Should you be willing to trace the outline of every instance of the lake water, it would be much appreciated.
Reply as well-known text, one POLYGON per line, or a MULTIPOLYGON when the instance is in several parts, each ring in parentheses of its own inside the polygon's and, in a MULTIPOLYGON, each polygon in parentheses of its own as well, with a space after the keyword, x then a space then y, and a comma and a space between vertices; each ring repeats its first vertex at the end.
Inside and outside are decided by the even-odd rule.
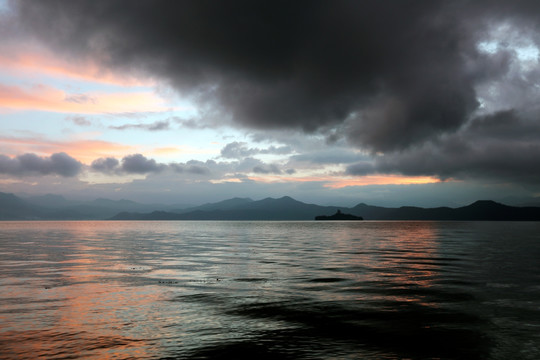
POLYGON ((5 359, 108 359, 232 359, 242 357, 268 359, 540 359, 540 223, 516 222, 265 222, 90 222, 0 222, 0 358, 5 359))

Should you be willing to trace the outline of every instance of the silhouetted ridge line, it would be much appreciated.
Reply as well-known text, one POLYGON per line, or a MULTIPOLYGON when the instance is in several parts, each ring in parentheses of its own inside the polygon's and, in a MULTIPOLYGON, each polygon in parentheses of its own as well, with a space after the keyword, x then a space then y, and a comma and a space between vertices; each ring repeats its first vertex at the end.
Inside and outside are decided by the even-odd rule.
POLYGON ((248 202, 229 208, 214 207, 211 211, 202 210, 202 207, 192 209, 174 214, 165 212, 156 217, 156 213, 146 214, 137 214, 130 217, 120 213, 112 219, 117 220, 159 220, 160 215, 162 220, 311 220, 317 217, 317 220, 347 220, 351 219, 358 220, 362 219, 369 220, 414 220, 483 221, 540 221, 540 207, 514 207, 505 205, 489 200, 478 201, 466 206, 458 208, 441 207, 433 208, 426 208, 407 206, 396 208, 377 207, 361 203, 351 208, 331 206, 322 206, 304 203, 289 197, 276 198, 266 198, 261 200, 248 202), (328 216, 320 215, 326 213, 335 213, 342 208, 345 213, 328 216), (355 218, 348 218, 349 215, 355 218))
POLYGON ((305 203, 286 196, 279 198, 267 198, 255 201, 248 198, 234 198, 214 203, 210 203, 199 206, 166 205, 162 204, 142 204, 127 200, 119 200, 99 199, 91 201, 75 201, 51 194, 26 198, 23 199, 13 194, 0 192, 0 220, 174 220, 311 220, 322 214, 335 214, 339 209, 345 214, 369 220, 442 220, 465 221, 471 220, 494 221, 540 221, 540 207, 515 207, 502 204, 489 200, 480 200, 464 207, 454 208, 445 207, 429 208, 406 206, 398 208, 392 208, 373 206, 361 203, 351 208, 334 206, 323 206, 305 203))

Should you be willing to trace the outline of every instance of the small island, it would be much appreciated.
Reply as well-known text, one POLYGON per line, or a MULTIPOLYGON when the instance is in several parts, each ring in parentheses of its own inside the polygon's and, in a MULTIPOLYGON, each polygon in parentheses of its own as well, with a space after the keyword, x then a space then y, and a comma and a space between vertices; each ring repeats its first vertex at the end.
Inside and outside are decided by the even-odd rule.
POLYGON ((333 215, 329 216, 323 215, 317 216, 316 215, 315 220, 362 220, 364 219, 360 216, 356 216, 351 214, 345 214, 340 211, 341 210, 336 210, 338 211, 333 215))

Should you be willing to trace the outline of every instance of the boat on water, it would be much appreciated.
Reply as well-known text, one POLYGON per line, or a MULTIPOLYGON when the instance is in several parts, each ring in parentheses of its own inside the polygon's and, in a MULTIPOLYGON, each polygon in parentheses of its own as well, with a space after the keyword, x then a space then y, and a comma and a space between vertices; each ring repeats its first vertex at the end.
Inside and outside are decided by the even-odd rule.
POLYGON ((347 214, 343 213, 338 209, 336 213, 333 215, 328 216, 324 215, 317 216, 316 215, 315 220, 362 220, 364 219, 360 216, 353 215, 351 214, 347 214))

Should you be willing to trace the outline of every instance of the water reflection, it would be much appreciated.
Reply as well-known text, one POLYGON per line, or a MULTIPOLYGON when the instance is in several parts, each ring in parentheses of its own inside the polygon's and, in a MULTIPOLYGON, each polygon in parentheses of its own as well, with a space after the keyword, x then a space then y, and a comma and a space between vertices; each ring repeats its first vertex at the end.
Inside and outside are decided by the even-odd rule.
POLYGON ((310 253, 304 256, 311 259, 309 266, 303 266, 297 270, 300 287, 313 291, 320 290, 320 294, 325 300, 384 301, 396 301, 417 302, 424 305, 430 305, 427 301, 423 303, 423 292, 428 292, 438 277, 441 259, 438 250, 439 235, 434 224, 427 222, 413 223, 386 223, 384 229, 380 229, 380 223, 364 223, 360 226, 337 223, 328 224, 325 233, 328 237, 304 244, 310 253))
MULTIPOLYGON (((19 260, 11 264, 10 279, 18 279, 18 283, 10 285, 7 292, 2 293, 2 312, 9 311, 9 315, 3 315, 2 319, 8 326, 2 329, 2 358, 24 358, 31 357, 62 358, 90 356, 96 358, 144 358, 149 356, 148 349, 148 332, 140 336, 146 326, 153 324, 145 319, 162 295, 155 287, 127 287, 120 281, 115 281, 109 269, 119 258, 106 246, 102 245, 111 234, 105 237, 97 231, 93 223, 66 222, 59 225, 55 223, 32 224, 31 228, 24 231, 24 238, 32 238, 33 242, 22 242, 9 254, 19 260)), ((2 241, 16 241, 17 239, 3 238, 2 241)))
MULTIPOLYGON (((513 341, 507 344, 525 344, 535 341, 515 329, 515 323, 497 318, 495 314, 504 300, 506 317, 519 317, 510 301, 511 296, 521 296, 520 305, 535 298, 534 275, 528 280, 525 295, 516 287, 511 295, 483 287, 496 265, 491 259, 501 262, 500 251, 488 253, 490 235, 501 231, 449 223, 423 222, 364 222, 94 222, 0 223, 0 352, 3 358, 154 358, 234 358, 239 356, 264 358, 361 358, 365 359, 502 358, 513 350, 499 346, 502 332, 513 341), (492 324, 505 328, 494 334, 492 324)), ((527 240, 529 259, 536 259, 538 243, 531 240, 537 233, 529 231, 522 234, 527 240)), ((529 315, 539 314, 531 302, 527 308, 529 315)), ((527 326, 531 328, 540 324, 528 316, 527 326)), ((518 269, 519 260, 506 261, 518 269)), ((497 283, 508 284, 500 273, 497 283)), ((518 270, 519 277, 527 278, 527 272, 518 270)), ((539 354, 529 348, 527 354, 539 354)))
POLYGON ((421 305, 431 305, 431 301, 425 301, 425 295, 434 284, 440 269, 438 253, 438 232, 433 223, 427 222, 416 223, 412 222, 404 224, 390 223, 384 234, 371 238, 367 246, 369 250, 361 256, 367 271, 363 272, 368 275, 361 280, 361 284, 368 283, 374 284, 378 289, 385 289, 379 294, 387 294, 394 301, 415 302, 421 305))

